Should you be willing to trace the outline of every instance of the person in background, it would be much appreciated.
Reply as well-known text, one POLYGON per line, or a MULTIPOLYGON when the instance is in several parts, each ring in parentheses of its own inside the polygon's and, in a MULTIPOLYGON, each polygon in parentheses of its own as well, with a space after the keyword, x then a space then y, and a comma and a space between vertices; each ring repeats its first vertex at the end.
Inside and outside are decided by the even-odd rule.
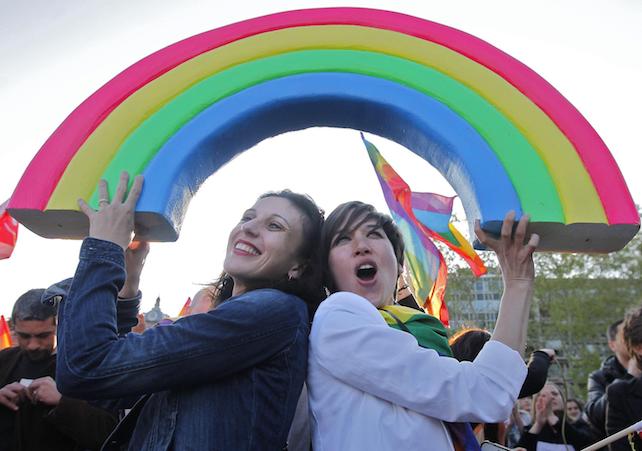
POLYGON ((54 285, 48 289, 32 289, 20 296, 14 305, 11 320, 15 330, 17 346, 0 351, 0 451, 38 451, 42 450, 63 451, 86 449, 98 449, 117 422, 116 416, 109 411, 90 405, 86 402, 61 395, 56 386, 55 378, 56 356, 56 304, 47 302, 56 294, 58 287, 54 285))
MULTIPOLYGON (((531 353, 527 366, 528 372, 519 394, 520 399, 524 397, 533 395, 541 390, 546 382, 551 362, 553 362, 555 357, 555 351, 552 349, 541 349, 531 353)), ((464 328, 455 333, 449 340, 453 355, 458 361, 473 361, 482 349, 485 343, 491 340, 492 334, 485 329, 475 328, 464 328)))
POLYGON ((415 309, 415 310, 424 311, 421 306, 419 306, 411 291, 409 286, 406 281, 407 274, 401 274, 398 280, 398 285, 396 297, 396 303, 400 305, 415 309))
MULTIPOLYGON (((630 357, 627 367, 629 378, 617 380, 607 387, 607 404, 606 433, 611 435, 632 425, 642 419, 642 308, 637 308, 627 313, 624 320, 622 330, 622 336, 630 357)), ((630 434, 628 438, 620 439, 610 445, 611 451, 630 451, 633 447, 637 450, 642 449, 642 440, 638 434, 630 434)))
MULTIPOLYGON (((493 337, 487 330, 478 328, 464 328, 455 333, 449 340, 453 355, 457 360, 473 362, 485 344, 493 337)), ((519 398, 530 396, 540 391, 546 382, 550 365, 555 356, 555 351, 551 349, 542 349, 532 353, 527 366, 527 376, 520 390, 519 398)), ((511 441, 517 442, 525 425, 521 424, 522 417, 515 418, 516 408, 510 415, 517 424, 518 434, 513 430, 507 430, 505 422, 477 424, 472 425, 480 442, 484 440, 488 440, 503 445, 507 443, 507 433, 512 433, 511 441)))
POLYGON ((571 398, 566 401, 566 407, 567 421, 588 436, 592 437, 594 441, 598 441, 600 438, 600 434, 590 423, 586 417, 583 404, 579 399, 571 398))
POLYGON ((531 413, 532 407, 532 396, 528 396, 519 399, 515 405, 506 426, 506 445, 511 448, 515 447, 520 440, 524 431, 530 428, 532 421, 531 413))
POLYGON ((517 445, 529 451, 537 451, 543 449, 555 449, 564 450, 567 445, 569 450, 578 451, 596 441, 597 438, 567 421, 563 422, 565 403, 560 389, 555 384, 547 383, 541 391, 535 395, 533 401, 532 424, 529 430, 524 433, 517 445))
POLYGON ((583 411, 582 405, 579 400, 572 398, 566 401, 566 405, 567 417, 569 422, 574 423, 582 419, 583 411))
POLYGON ((605 359, 600 368, 589 375, 587 387, 588 393, 585 411, 589 421, 594 428, 599 432, 602 437, 606 436, 606 418, 607 402, 606 391, 609 385, 617 379, 626 379, 630 377, 627 371, 629 360, 629 354, 622 334, 623 320, 621 319, 608 326, 607 335, 608 346, 613 354, 605 359))

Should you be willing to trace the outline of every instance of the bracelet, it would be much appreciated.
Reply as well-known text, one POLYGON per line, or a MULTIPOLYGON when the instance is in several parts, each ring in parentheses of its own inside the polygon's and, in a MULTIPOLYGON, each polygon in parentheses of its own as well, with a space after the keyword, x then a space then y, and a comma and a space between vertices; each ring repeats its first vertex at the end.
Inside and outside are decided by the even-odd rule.
POLYGON ((120 301, 135 301, 140 299, 141 297, 141 291, 139 290, 135 296, 126 298, 119 295, 117 296, 117 300, 120 301))

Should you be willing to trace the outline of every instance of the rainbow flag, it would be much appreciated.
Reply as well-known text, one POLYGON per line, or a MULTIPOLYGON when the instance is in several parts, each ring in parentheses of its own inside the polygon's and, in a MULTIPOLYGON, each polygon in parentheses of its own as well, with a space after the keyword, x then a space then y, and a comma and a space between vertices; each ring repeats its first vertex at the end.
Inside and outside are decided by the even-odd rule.
POLYGON ((406 246, 405 254, 406 266, 410 276, 410 288, 418 302, 423 301, 423 307, 429 314, 439 318, 444 325, 448 326, 448 311, 444 299, 447 282, 447 267, 443 256, 430 239, 436 239, 442 241, 466 260, 476 276, 484 274, 486 269, 482 261, 465 238, 459 233, 450 221, 454 198, 430 193, 413 193, 408 185, 385 160, 374 145, 365 139, 362 133, 361 136, 370 157, 392 216, 401 232, 406 246))
POLYGON ((12 342, 11 337, 10 330, 4 316, 0 314, 0 350, 12 347, 12 342))
POLYGON ((9 201, 7 201, 0 205, 0 259, 6 259, 10 257, 15 247, 18 231, 18 222, 7 213, 6 206, 9 201))
POLYGON ((487 269, 479 256, 475 251, 472 246, 450 221, 452 214, 453 203, 455 197, 450 197, 432 193, 423 193, 411 192, 412 204, 412 210, 420 225, 429 237, 438 240, 442 242, 459 255, 466 261, 474 274, 478 277, 486 273, 487 269))

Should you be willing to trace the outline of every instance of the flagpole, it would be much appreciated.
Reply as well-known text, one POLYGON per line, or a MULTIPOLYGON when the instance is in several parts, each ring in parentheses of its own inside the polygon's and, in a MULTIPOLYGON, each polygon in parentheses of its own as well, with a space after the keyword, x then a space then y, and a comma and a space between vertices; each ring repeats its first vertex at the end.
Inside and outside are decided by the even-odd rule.
POLYGON ((642 430, 642 420, 641 420, 623 430, 620 431, 590 446, 581 450, 582 451, 594 451, 599 449, 617 440, 626 436, 631 433, 635 433, 642 430))

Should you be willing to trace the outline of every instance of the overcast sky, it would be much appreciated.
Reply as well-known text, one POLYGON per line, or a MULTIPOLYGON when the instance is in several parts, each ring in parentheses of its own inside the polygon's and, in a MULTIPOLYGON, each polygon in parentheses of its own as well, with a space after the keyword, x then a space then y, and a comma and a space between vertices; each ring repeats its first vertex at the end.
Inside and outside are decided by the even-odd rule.
MULTIPOLYGON (((337 1, 248 1, 92 0, 25 0, 20 2, 0 0, 0 168, 2 172, 0 203, 10 196, 24 169, 46 139, 77 105, 120 71, 158 49, 189 36, 233 22, 273 12, 309 7, 348 5, 337 1)), ((638 0, 543 0, 524 2, 494 0, 398 1, 351 1, 349 5, 387 9, 407 13, 458 28, 485 40, 523 62, 549 81, 583 113, 607 144, 621 168, 636 203, 642 202, 640 131, 640 106, 642 102, 642 2, 638 0)), ((162 297, 162 310, 175 316, 187 297, 220 272, 228 232, 260 192, 287 187, 309 193, 328 211, 345 200, 358 199, 386 208, 357 131, 314 129, 271 138, 241 155, 209 179, 192 202, 178 243, 154 244, 143 276, 144 310, 149 310, 158 294, 162 297)), ((9 260, 0 261, 1 290, 0 313, 8 316, 15 299, 27 289, 46 286, 74 273, 80 242, 42 239, 21 227, 17 249, 9 260)), ((372 137, 375 144, 415 190, 454 194, 448 183, 424 161, 394 143, 372 137)))

